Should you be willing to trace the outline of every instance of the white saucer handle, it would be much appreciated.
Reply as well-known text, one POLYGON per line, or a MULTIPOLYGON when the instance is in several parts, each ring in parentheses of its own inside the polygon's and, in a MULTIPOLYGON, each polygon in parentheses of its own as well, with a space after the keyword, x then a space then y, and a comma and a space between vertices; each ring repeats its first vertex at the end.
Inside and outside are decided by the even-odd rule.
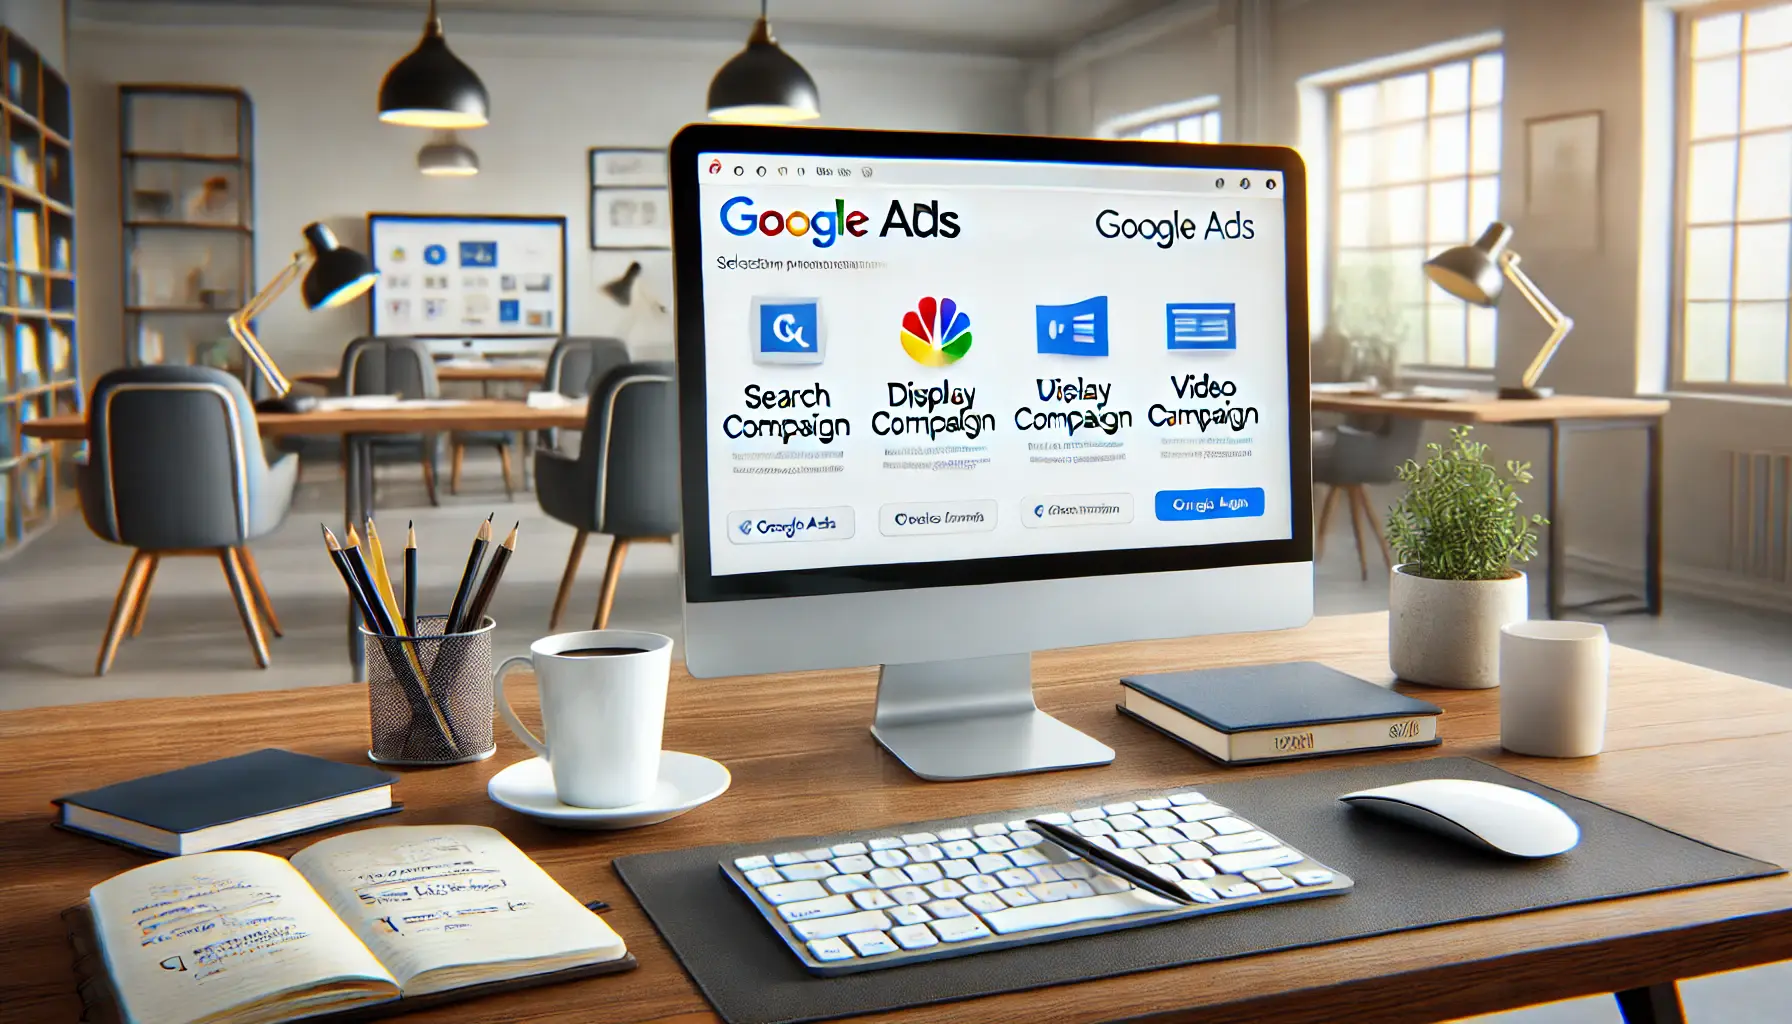
POLYGON ((545 760, 549 755, 547 746, 524 725, 515 714, 504 692, 504 679, 510 669, 516 665, 533 667, 532 657, 519 655, 507 658, 497 669, 494 678, 494 684, 497 707, 505 723, 518 739, 545 760))

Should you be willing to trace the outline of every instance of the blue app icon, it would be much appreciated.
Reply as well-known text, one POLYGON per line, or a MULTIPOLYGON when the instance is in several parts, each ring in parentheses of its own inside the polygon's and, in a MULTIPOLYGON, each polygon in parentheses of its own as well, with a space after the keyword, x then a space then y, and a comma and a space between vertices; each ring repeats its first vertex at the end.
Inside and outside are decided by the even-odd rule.
POLYGON ((1037 352, 1043 354, 1104 357, 1108 355, 1108 333, 1107 326, 1108 296, 1097 296, 1079 302, 1063 305, 1037 305, 1036 310, 1037 352))
POLYGON ((493 241, 461 241, 459 245, 459 265, 464 268, 488 268, 495 267, 497 263, 497 243, 493 241))
POLYGON ((520 304, 518 300, 512 299, 501 299, 498 304, 499 310, 499 322, 504 323, 515 323, 520 321, 520 304))
POLYGON ((758 297, 752 300, 753 356, 755 362, 767 364, 820 364, 824 357, 824 343, 818 298, 758 297))
POLYGON ((1233 350, 1237 347, 1236 332, 1236 311, 1234 303, 1168 303, 1166 309, 1168 350, 1174 351, 1233 350))
POLYGON ((447 252, 446 247, 439 244, 431 244, 424 249, 423 256, 426 265, 437 266, 444 264, 447 259, 447 252))

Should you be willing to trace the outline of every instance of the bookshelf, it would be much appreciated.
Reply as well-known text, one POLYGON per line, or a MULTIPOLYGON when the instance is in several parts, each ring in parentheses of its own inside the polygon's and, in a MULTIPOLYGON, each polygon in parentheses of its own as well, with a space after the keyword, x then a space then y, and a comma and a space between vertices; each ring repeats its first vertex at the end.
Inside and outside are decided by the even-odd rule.
POLYGON ((119 86, 124 303, 123 316, 125 360, 128 364, 177 363, 212 365, 240 375, 243 371, 241 351, 228 332, 226 316, 246 303, 254 291, 253 110, 247 94, 232 88, 140 84, 119 86))
POLYGON ((0 221, 0 558, 5 558, 72 504, 73 460, 81 445, 45 443, 21 436, 20 426, 33 419, 82 410, 76 316, 75 242, 71 99, 67 82, 26 40, 0 25, 0 221))

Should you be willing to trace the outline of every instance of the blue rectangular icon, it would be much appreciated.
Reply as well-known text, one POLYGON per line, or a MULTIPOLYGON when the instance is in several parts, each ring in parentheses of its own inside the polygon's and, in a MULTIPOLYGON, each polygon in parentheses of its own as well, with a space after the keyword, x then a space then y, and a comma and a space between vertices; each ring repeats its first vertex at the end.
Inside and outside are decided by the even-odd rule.
POLYGON ((520 321, 520 304, 518 300, 512 299, 501 299, 498 304, 499 312, 499 322, 504 323, 515 323, 520 321))
POLYGON ((1265 490, 1258 487, 1236 487, 1181 490, 1166 490, 1155 492, 1155 518, 1160 521, 1188 521, 1233 518, 1259 517, 1265 514, 1265 490))
POLYGON ((1108 355, 1108 296, 1096 296, 1079 302, 1063 305, 1036 305, 1036 326, 1037 350, 1039 354, 1104 357, 1108 355))
POLYGON ((459 245, 459 265, 464 268, 491 268, 497 265, 497 243, 493 241, 461 241, 459 245))
POLYGON ((1193 350, 1233 350, 1237 348, 1236 329, 1236 311, 1234 303, 1169 303, 1166 307, 1168 349, 1174 351, 1193 350))
POLYGON ((754 298, 753 303, 753 357, 756 362, 778 364, 820 364, 824 359, 824 346, 818 298, 754 298))

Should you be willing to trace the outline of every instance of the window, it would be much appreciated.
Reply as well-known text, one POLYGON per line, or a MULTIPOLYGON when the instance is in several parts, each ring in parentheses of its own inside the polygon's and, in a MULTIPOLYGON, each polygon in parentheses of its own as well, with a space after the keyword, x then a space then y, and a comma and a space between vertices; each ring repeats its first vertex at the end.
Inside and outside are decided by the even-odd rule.
POLYGON ((1700 388, 1783 392, 1789 385, 1788 301, 1792 294, 1792 4, 1782 3, 1742 10, 1682 14, 1680 25, 1681 63, 1677 290, 1682 304, 1676 319, 1677 383, 1700 388))
POLYGON ((1142 122, 1136 121, 1114 130, 1114 138, 1205 143, 1221 142, 1221 115, 1219 109, 1189 110, 1177 115, 1142 122))
POLYGON ((1447 247, 1471 241, 1498 215, 1503 61, 1500 52, 1484 50, 1370 80, 1345 83, 1331 88, 1331 293, 1333 326, 1353 336, 1396 344, 1402 364, 1491 371, 1495 360, 1495 312, 1471 306, 1430 285, 1421 270, 1424 261, 1447 247))

